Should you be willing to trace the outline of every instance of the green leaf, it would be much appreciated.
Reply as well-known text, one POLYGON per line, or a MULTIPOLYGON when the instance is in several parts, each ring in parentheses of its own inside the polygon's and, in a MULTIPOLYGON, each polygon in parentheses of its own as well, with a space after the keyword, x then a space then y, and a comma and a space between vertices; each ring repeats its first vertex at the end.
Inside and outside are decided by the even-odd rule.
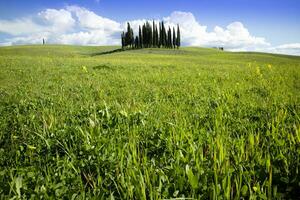
POLYGON ((268 199, 266 195, 265 194, 261 194, 258 196, 262 199, 267 200, 268 199))
POLYGON ((189 182, 193 189, 197 189, 198 187, 198 181, 197 177, 193 174, 192 170, 190 169, 188 165, 186 165, 186 173, 188 177, 189 182))
POLYGON ((15 181, 16 191, 19 197, 21 197, 21 193, 20 189, 22 188, 22 177, 17 177, 15 181))
POLYGON ((241 192, 242 196, 247 196, 248 190, 248 186, 247 185, 243 185, 242 190, 241 188, 241 192))
POLYGON ((281 177, 280 180, 285 183, 287 183, 285 184, 289 183, 289 179, 285 177, 281 177))

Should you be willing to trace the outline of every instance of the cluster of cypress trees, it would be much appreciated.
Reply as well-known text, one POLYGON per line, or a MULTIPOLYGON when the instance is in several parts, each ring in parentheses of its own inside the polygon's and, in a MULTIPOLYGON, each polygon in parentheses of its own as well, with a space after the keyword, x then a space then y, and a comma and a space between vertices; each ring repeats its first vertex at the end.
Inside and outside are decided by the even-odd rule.
POLYGON ((143 27, 139 26, 139 31, 138 36, 134 37, 133 29, 131 28, 130 23, 127 23, 127 31, 122 33, 121 35, 122 47, 123 49, 128 48, 179 48, 181 43, 180 36, 180 28, 178 24, 177 27, 177 33, 175 33, 175 28, 172 29, 169 27, 166 29, 163 21, 159 23, 158 27, 153 20, 152 26, 148 21, 142 26, 143 27))

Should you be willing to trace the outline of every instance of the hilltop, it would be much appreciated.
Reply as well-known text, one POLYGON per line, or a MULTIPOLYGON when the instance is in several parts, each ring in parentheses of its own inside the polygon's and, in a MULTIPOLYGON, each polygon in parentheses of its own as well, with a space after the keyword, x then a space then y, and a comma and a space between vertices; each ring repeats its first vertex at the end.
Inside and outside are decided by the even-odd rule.
POLYGON ((143 49, 120 51, 118 46, 100 47, 49 45, 41 46, 0 47, 0 198, 31 198, 84 199, 88 198, 105 199, 160 199, 181 198, 210 199, 271 198, 294 198, 299 196, 300 136, 300 57, 260 53, 240 52, 236 53, 204 48, 188 47, 178 49, 143 49))

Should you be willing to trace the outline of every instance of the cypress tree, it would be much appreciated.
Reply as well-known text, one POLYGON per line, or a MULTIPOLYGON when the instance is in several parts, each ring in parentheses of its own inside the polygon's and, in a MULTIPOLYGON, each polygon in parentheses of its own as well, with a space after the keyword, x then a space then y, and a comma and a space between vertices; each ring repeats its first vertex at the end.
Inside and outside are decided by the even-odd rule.
POLYGON ((147 23, 145 23, 145 29, 144 40, 144 44, 147 49, 148 47, 148 34, 147 23))
POLYGON ((126 33, 122 32, 121 37, 122 49, 124 49, 126 45, 125 44, 125 34, 126 33))
POLYGON ((124 41, 124 47, 127 47, 129 39, 127 38, 129 37, 128 34, 129 36, 128 32, 125 32, 124 41))
POLYGON ((166 47, 169 48, 169 29, 166 29, 166 47))
POLYGON ((161 21, 160 26, 160 46, 163 47, 164 46, 164 42, 162 41, 164 40, 163 37, 164 39, 163 32, 163 25, 161 21))
POLYGON ((134 42, 134 47, 137 48, 139 47, 139 39, 137 35, 134 42))
POLYGON ((145 22, 144 28, 144 32, 146 33, 143 34, 144 38, 144 47, 147 48, 148 48, 148 36, 147 25, 145 22))
POLYGON ((158 32, 157 23, 155 26, 155 35, 156 47, 158 47, 158 42, 159 44, 158 40, 159 40, 158 36, 158 32))
POLYGON ((152 38, 153 40, 152 35, 153 35, 152 31, 152 28, 149 22, 147 20, 145 27, 145 36, 143 37, 146 37, 145 42, 145 47, 148 48, 152 47, 152 38))
POLYGON ((170 48, 173 48, 173 43, 172 30, 173 29, 169 28, 170 34, 170 48))
POLYGON ((132 38, 131 33, 131 28, 129 22, 127 24, 127 32, 125 34, 125 46, 128 47, 126 46, 131 45, 131 36, 132 38))
POLYGON ((143 48, 143 38, 141 28, 139 25, 139 48, 143 48))
POLYGON ((177 48, 179 48, 181 44, 181 39, 180 36, 181 38, 180 33, 180 29, 178 24, 177 26, 177 37, 176 44, 177 48))
POLYGON ((165 38, 164 36, 165 42, 166 47, 168 47, 168 30, 169 29, 165 28, 165 34, 164 32, 165 38))
POLYGON ((170 26, 168 30, 168 35, 167 46, 168 48, 172 48, 172 39, 170 26))
POLYGON ((177 47, 176 46, 176 41, 175 28, 173 26, 173 48, 177 47))
POLYGON ((133 49, 135 44, 134 32, 133 34, 133 30, 131 27, 130 32, 131 46, 133 49))
POLYGON ((160 21, 159 26, 159 40, 158 47, 160 48, 162 44, 162 26, 160 21))
POLYGON ((125 46, 128 46, 132 48, 134 47, 134 35, 133 30, 130 25, 131 24, 127 23, 127 32, 125 34, 125 46))
POLYGON ((153 47, 158 47, 159 45, 159 39, 157 26, 154 21, 153 19, 153 29, 152 27, 153 31, 153 37, 152 35, 153 39, 153 47))
POLYGON ((166 47, 166 31, 164 26, 164 22, 162 20, 162 46, 165 47, 166 47))
POLYGON ((143 40, 143 47, 147 47, 146 45, 147 35, 146 30, 146 26, 144 23, 142 28, 143 40))
POLYGON ((152 46, 155 47, 156 45, 156 37, 155 34, 156 36, 155 23, 153 19, 152 26, 152 46))
POLYGON ((153 33, 152 28, 149 22, 149 30, 148 28, 149 34, 149 47, 152 47, 153 43, 153 33))

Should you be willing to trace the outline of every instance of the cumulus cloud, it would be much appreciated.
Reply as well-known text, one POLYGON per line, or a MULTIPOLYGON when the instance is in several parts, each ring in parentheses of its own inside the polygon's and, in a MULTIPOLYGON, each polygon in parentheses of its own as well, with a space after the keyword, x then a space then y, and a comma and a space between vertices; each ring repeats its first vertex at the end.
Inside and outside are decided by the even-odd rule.
POLYGON ((67 44, 86 45, 119 45, 120 42, 118 41, 121 40, 115 36, 117 35, 112 35, 109 33, 102 30, 94 30, 92 31, 82 31, 74 33, 68 34, 64 34, 57 38, 57 43, 63 44, 67 44))
MULTIPOLYGON (((120 33, 127 28, 126 22, 118 22, 108 18, 99 15, 83 7, 75 6, 67 6, 61 9, 46 9, 32 16, 13 20, 0 20, 0 34, 5 33, 11 36, 0 42, 0 45, 29 44, 40 44, 43 37, 49 43, 88 45, 119 45, 120 41, 120 33)), ((237 51, 263 51, 275 53, 283 53, 287 54, 300 55, 300 44, 287 44, 273 47, 267 42, 265 38, 252 35, 242 22, 233 22, 225 27, 216 26, 212 31, 208 31, 206 26, 197 21, 193 14, 189 12, 174 11, 170 16, 155 20, 156 23, 163 20, 166 26, 175 27, 180 24, 181 30, 182 44, 186 46, 221 47, 221 46, 228 50, 237 51)), ((129 22, 137 35, 138 27, 147 21, 147 19, 136 19, 129 22)))
POLYGON ((30 44, 40 44, 44 37, 48 43, 70 44, 87 45, 115 45, 119 43, 119 37, 121 30, 121 24, 115 21, 98 15, 93 12, 88 10, 85 8, 77 6, 68 6, 63 9, 47 9, 40 12, 33 16, 12 20, 0 20, 0 33, 6 33, 12 36, 0 43, 0 45, 30 44))
POLYGON ((12 21, 6 20, 0 20, 0 32, 5 33, 12 35, 31 34, 34 32, 42 31, 43 29, 44 28, 37 24, 31 19, 29 18, 21 18, 23 19, 10 20, 12 21))
POLYGON ((38 13, 34 16, 25 18, 17 19, 11 21, 7 20, 0 20, 0 32, 7 33, 13 35, 27 35, 36 33, 47 32, 64 32, 72 28, 76 21, 72 18, 71 13, 64 9, 57 10, 55 9, 47 9, 38 13))
POLYGON ((222 46, 230 50, 253 50, 260 47, 270 45, 264 38, 252 36, 249 32, 247 28, 240 22, 234 22, 230 24, 225 28, 220 27, 216 26, 212 32, 207 31, 207 26, 202 25, 197 21, 192 13, 186 12, 181 12, 177 11, 172 13, 169 17, 164 18, 164 21, 166 21, 166 24, 172 26, 176 26, 176 24, 180 24, 182 33, 182 40, 186 45, 191 46, 205 46, 209 47, 216 46, 222 46))
POLYGON ((63 33, 70 30, 74 27, 76 21, 73 19, 72 15, 68 10, 62 9, 58 10, 54 9, 46 9, 46 10, 39 13, 38 12, 37 18, 43 25, 44 31, 52 32, 56 32, 63 33))
POLYGON ((111 31, 121 31, 119 23, 107 18, 105 18, 96 14, 93 12, 81 7, 75 6, 68 6, 67 8, 70 12, 74 13, 80 26, 88 30, 92 29, 95 30, 101 30, 110 32, 111 31))
POLYGON ((300 43, 291 43, 289 44, 285 44, 273 47, 270 48, 266 50, 267 52, 274 53, 282 54, 295 55, 300 55, 300 43))

